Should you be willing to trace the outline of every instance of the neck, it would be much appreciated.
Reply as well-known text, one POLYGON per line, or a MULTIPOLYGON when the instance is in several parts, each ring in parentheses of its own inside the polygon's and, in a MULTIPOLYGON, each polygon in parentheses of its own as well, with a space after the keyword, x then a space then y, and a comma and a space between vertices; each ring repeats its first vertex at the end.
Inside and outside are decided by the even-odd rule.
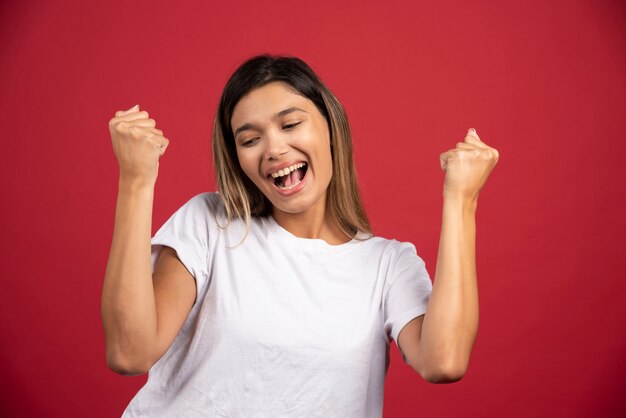
POLYGON ((274 207, 272 211, 272 216, 279 225, 297 237, 311 239, 321 239, 332 245, 337 245, 345 243, 351 240, 339 227, 337 222, 332 215, 328 207, 328 201, 323 205, 314 205, 303 212, 297 213, 290 213, 281 211, 274 207))

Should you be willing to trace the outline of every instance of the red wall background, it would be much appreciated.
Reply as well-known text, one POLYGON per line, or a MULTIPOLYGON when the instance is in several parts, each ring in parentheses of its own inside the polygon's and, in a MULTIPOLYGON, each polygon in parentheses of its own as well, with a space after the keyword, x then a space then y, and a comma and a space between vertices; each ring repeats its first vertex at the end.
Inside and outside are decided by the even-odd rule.
POLYGON ((247 57, 260 52, 295 54, 309 63, 342 101, 352 124, 359 177, 370 217, 377 234, 415 243, 433 278, 442 207, 439 153, 453 147, 472 126, 486 143, 500 150, 501 159, 479 199, 477 245, 481 323, 468 372, 462 381, 449 385, 429 385, 404 364, 394 343, 385 396, 385 417, 614 417, 626 415, 626 312, 625 235, 626 5, 620 1, 366 1, 264 2, 147 2, 7 1, 0 4, 0 161, 2 264, 0 299, 0 415, 10 417, 118 417, 146 378, 118 376, 107 368, 100 314, 101 288, 112 234, 118 172, 106 124, 116 111, 139 103, 172 141, 163 159, 155 196, 154 231, 189 198, 202 191, 215 190, 209 148, 212 119, 226 77, 247 57))

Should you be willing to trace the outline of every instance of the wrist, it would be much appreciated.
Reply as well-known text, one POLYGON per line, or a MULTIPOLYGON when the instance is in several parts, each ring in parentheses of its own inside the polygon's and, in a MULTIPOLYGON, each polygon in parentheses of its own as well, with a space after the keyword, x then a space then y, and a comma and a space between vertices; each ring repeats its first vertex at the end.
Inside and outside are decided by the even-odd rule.
POLYGON ((444 206, 458 208, 463 212, 472 214, 476 212, 477 208, 478 196, 474 197, 456 193, 444 193, 444 206))
POLYGON ((149 179, 129 178, 131 177, 120 176, 118 182, 119 191, 122 192, 140 193, 146 191, 153 192, 156 180, 149 179))

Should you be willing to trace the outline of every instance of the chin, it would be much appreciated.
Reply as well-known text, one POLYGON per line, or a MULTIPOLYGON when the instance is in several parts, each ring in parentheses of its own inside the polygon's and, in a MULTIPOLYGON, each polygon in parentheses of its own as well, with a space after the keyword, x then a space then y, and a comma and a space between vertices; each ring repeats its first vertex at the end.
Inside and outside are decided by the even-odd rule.
POLYGON ((277 210, 286 213, 292 214, 296 214, 304 212, 308 209, 313 206, 313 202, 308 202, 303 199, 295 199, 290 202, 276 202, 269 200, 272 204, 274 210, 277 210))

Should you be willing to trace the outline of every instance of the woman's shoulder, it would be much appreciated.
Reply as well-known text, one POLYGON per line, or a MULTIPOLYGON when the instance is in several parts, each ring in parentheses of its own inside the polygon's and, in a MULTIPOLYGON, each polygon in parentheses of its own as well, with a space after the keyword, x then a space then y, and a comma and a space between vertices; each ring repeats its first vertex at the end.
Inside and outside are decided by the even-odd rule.
POLYGON ((208 191, 199 193, 190 198, 183 206, 195 209, 205 210, 209 210, 211 212, 223 211, 223 204, 219 192, 214 192, 208 191))
POLYGON ((188 200, 186 204, 196 205, 209 204, 214 204, 220 200, 219 192, 206 191, 204 192, 200 192, 193 196, 188 200))
POLYGON ((225 213, 224 206, 218 192, 201 192, 188 199, 177 211, 177 215, 181 215, 185 218, 204 219, 208 221, 219 221, 225 218, 225 213))
POLYGON ((393 258, 405 254, 410 254, 417 255, 416 247, 412 242, 399 240, 394 238, 388 238, 374 234, 364 235, 365 239, 362 242, 366 242, 369 247, 389 256, 393 258))

